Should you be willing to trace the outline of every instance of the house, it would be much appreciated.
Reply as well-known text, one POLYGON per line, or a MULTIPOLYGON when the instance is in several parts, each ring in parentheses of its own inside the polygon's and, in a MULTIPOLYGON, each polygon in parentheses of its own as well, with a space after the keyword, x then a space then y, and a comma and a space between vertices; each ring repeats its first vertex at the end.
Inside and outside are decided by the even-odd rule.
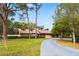
MULTIPOLYGON (((30 29, 25 29, 23 30, 19 28, 17 28, 17 30, 16 34, 18 34, 22 36, 28 36, 30 31, 30 35, 33 36, 35 36, 36 30, 36 29, 29 30, 31 31, 28 30, 30 29)), ((38 36, 48 38, 52 38, 52 33, 47 29, 43 29, 37 28, 37 34, 38 36)))

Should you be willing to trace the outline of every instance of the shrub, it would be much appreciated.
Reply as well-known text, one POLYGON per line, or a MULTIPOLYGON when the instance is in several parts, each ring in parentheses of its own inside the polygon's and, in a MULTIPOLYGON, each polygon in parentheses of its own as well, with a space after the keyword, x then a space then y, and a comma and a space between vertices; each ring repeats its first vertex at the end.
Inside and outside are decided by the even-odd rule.
POLYGON ((79 42, 79 37, 76 37, 76 42, 79 42))

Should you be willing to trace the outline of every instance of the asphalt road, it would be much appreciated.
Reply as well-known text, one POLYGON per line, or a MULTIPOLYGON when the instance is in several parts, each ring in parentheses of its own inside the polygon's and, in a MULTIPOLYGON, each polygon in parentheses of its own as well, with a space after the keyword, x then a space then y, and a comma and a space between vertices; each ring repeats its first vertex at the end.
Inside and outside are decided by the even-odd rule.
POLYGON ((40 56, 79 56, 79 50, 77 49, 72 48, 61 45, 56 42, 58 39, 56 38, 52 38, 54 39, 48 39, 43 41, 40 48, 40 56))

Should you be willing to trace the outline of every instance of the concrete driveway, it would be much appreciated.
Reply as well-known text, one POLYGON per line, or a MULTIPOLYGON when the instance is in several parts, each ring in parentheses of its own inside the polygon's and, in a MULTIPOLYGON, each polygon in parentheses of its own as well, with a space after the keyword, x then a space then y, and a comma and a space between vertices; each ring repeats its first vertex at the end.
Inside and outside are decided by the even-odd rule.
POLYGON ((61 45, 56 42, 58 39, 59 38, 51 38, 53 39, 48 39, 43 41, 40 48, 40 56, 79 56, 79 50, 77 49, 72 48, 61 45))

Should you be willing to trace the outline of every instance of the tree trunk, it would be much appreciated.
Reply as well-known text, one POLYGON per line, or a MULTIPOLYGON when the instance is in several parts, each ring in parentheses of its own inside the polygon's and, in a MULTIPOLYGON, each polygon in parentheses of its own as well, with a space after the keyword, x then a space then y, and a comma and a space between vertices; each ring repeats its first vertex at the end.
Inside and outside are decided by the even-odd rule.
POLYGON ((6 41, 7 39, 7 21, 3 21, 3 40, 6 41))
POLYGON ((29 36, 29 40, 30 38, 30 26, 29 22, 28 11, 27 12, 27 18, 28 24, 29 36))
POLYGON ((73 37, 73 44, 75 44, 75 34, 74 29, 73 27, 72 37, 73 35, 72 39, 73 37))
POLYGON ((37 4, 36 6, 36 17, 35 21, 36 23, 35 34, 35 40, 37 37, 37 4))
POLYGON ((6 41, 7 40, 7 36, 8 32, 7 29, 8 29, 7 25, 8 13, 7 3, 1 5, 3 5, 2 8, 3 6, 3 11, 4 11, 2 15, 3 25, 3 40, 6 41))
MULTIPOLYGON (((75 21, 74 16, 74 12, 71 13, 73 13, 72 16, 73 14, 72 23, 72 34, 73 38, 72 36, 73 42, 74 45, 75 43, 75 22, 74 24, 75 21)), ((74 11, 74 8, 73 9, 74 11)))
POLYGON ((61 33, 61 35, 60 39, 63 40, 63 33, 61 33))

